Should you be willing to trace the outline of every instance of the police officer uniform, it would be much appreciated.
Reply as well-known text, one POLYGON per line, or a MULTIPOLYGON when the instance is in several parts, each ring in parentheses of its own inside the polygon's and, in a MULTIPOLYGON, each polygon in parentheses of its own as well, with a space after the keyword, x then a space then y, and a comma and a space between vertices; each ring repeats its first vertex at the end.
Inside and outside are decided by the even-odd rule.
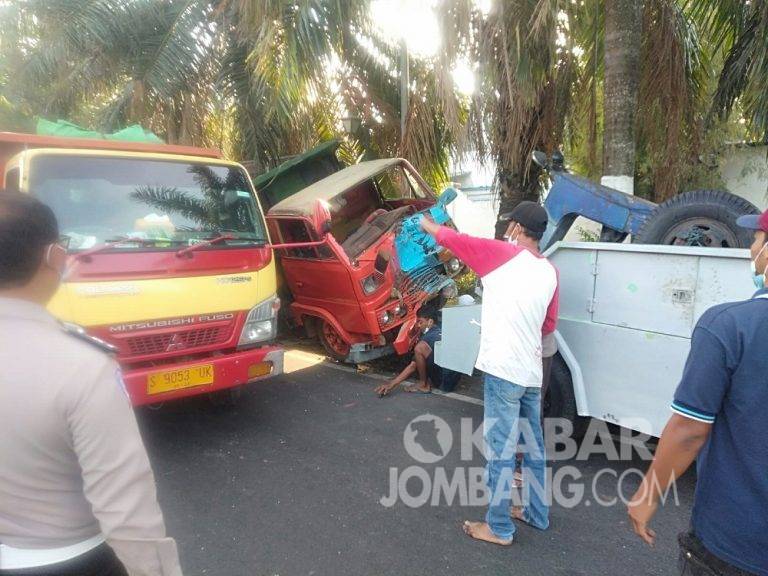
POLYGON ((122 385, 118 365, 103 351, 67 333, 42 306, 20 299, 0 298, 0 574, 87 574, 87 567, 117 556, 115 575, 123 573, 120 562, 130 575, 182 576, 175 541, 167 537, 161 510, 157 502, 154 479, 129 400, 122 385))

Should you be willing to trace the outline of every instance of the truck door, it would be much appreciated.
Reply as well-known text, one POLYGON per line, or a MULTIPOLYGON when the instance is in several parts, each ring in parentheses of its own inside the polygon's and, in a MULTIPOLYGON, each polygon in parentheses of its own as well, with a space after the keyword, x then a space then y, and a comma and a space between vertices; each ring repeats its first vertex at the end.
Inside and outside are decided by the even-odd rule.
MULTIPOLYGON (((367 328, 354 289, 349 271, 344 263, 340 262, 328 247, 322 246, 318 248, 314 247, 279 249, 280 260, 284 278, 295 302, 324 309, 337 319, 348 332, 366 332, 367 328)), ((278 219, 277 226, 280 241, 284 243, 314 241, 308 226, 304 219, 278 219)))

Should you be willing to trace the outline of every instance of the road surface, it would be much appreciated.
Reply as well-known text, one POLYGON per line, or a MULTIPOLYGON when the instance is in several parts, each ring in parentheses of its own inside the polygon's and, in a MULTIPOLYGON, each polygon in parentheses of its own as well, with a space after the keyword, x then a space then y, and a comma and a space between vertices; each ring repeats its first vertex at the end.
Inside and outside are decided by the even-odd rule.
MULTIPOLYGON (((583 477, 565 487, 584 486, 586 498, 574 508, 552 506, 550 530, 543 532, 520 526, 514 544, 506 549, 470 540, 459 528, 464 519, 482 519, 484 508, 456 497, 450 506, 443 497, 432 506, 409 507, 402 499, 387 507, 391 476, 415 466, 424 469, 428 482, 433 482, 440 467, 448 477, 469 478, 469 469, 479 469, 484 461, 477 449, 461 454, 460 429, 462 418, 474 428, 482 423, 481 404, 437 395, 398 394, 379 400, 372 391, 379 380, 318 362, 320 358, 303 352, 289 353, 287 374, 249 387, 236 408, 213 407, 204 397, 172 404, 158 410, 140 409, 139 420, 154 468, 169 532, 177 539, 186 575, 246 576, 343 575, 499 574, 563 576, 635 574, 675 575, 676 535, 687 526, 694 484, 691 473, 678 485, 679 506, 662 509, 655 523, 659 541, 655 549, 646 548, 630 531, 623 506, 601 507, 592 498, 609 500, 621 490, 629 497, 638 482, 637 474, 628 473, 620 484, 616 477, 628 470, 645 467, 643 461, 609 462, 600 454, 585 461, 556 463, 555 472, 571 465, 583 477), (404 433, 414 418, 421 418, 409 428, 420 458, 439 457, 446 431, 423 421, 447 422, 453 442, 440 461, 423 465, 405 448, 404 433), (600 473, 596 494, 592 494, 592 481, 600 473)), ((407 483, 407 497, 420 496, 425 478, 413 477, 407 483)))

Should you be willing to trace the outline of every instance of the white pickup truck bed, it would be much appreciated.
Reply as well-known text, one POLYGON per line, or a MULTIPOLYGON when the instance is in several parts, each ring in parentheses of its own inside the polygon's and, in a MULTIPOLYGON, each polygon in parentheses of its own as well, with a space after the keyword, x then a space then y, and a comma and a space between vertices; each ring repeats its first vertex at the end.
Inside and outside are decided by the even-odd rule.
MULTIPOLYGON (((557 243, 546 254, 558 269, 560 277, 560 309, 557 334, 560 356, 569 369, 573 395, 579 415, 593 417, 658 436, 669 417, 669 405, 683 369, 695 323, 704 311, 715 304, 749 298, 754 291, 749 272, 749 254, 748 250, 626 244, 580 243, 557 243)), ((479 306, 451 307, 443 309, 443 339, 436 347, 436 363, 468 374, 476 358, 479 335, 479 306)))

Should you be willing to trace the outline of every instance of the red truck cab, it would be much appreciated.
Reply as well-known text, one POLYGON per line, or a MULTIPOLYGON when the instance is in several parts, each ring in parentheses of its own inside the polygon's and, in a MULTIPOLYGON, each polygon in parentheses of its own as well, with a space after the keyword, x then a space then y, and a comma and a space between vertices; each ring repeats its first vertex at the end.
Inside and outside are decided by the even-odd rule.
POLYGON ((432 265, 420 270, 417 275, 405 273, 401 265, 396 239, 404 220, 435 206, 437 197, 416 170, 404 159, 383 159, 360 163, 335 172, 277 203, 267 213, 267 222, 271 237, 277 242, 297 246, 276 249, 285 283, 290 294, 288 307, 293 320, 319 339, 329 354, 337 360, 356 363, 395 352, 402 354, 410 350, 418 335, 414 333, 416 311, 426 302, 441 295, 450 297, 456 286, 450 279, 462 270, 462 264, 449 253, 437 248, 430 257, 432 265), (317 202, 323 202, 331 216, 325 230, 318 229, 315 207, 317 202))

